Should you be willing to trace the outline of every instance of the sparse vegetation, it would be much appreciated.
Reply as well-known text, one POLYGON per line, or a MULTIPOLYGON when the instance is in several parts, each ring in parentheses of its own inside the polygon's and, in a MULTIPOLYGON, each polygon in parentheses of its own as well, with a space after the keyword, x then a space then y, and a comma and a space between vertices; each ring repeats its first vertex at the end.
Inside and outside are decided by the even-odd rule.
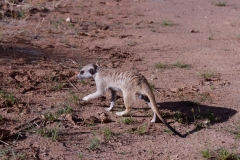
POLYGON ((78 154, 78 157, 79 159, 83 159, 83 155, 80 151, 78 154))
POLYGON ((3 116, 1 114, 0 116, 0 122, 4 121, 3 120, 3 116))
POLYGON ((49 129, 45 128, 40 128, 42 129, 37 130, 37 133, 43 137, 45 137, 49 138, 54 141, 58 141, 57 140, 59 136, 60 132, 58 128, 49 129))
POLYGON ((191 106, 195 106, 201 104, 210 103, 210 105, 213 101, 212 97, 211 96, 208 92, 202 92, 204 93, 198 93, 193 96, 193 98, 192 96, 190 100, 189 98, 185 99, 186 98, 182 95, 179 95, 179 99, 180 97, 183 101, 184 99, 184 103, 186 103, 186 105, 191 106))
MULTIPOLYGON (((0 5, 0 105, 0 159, 20 160, 27 159, 44 159, 48 158, 63 159, 135 159, 193 159, 240 160, 239 155, 240 130, 239 125, 236 89, 238 83, 236 75, 240 64, 239 60, 233 58, 238 49, 237 42, 240 42, 240 36, 236 34, 239 26, 238 15, 238 6, 225 0, 213 0, 206 2, 195 1, 194 4, 181 1, 173 4, 171 15, 166 15, 167 8, 159 10, 159 6, 143 1, 134 2, 117 0, 111 1, 94 1, 88 2, 61 0, 1 0, 0 5), (125 110, 122 93, 118 93, 113 111, 104 111, 109 105, 112 93, 106 92, 105 97, 100 97, 87 102, 80 99, 95 91, 96 87, 92 79, 81 81, 76 78, 80 66, 97 61, 104 68, 112 68, 139 72, 147 76, 159 107, 169 124, 176 127, 183 133, 190 133, 185 140, 178 139, 164 124, 150 123, 152 116, 152 111, 143 101, 138 100, 132 105, 133 109, 129 116, 119 117, 114 113, 125 110), (190 142, 187 151, 174 145, 183 145, 190 142), (226 74, 230 68, 220 64, 232 64, 233 72, 226 74), (228 14, 220 16, 220 10, 227 10, 228 14), (220 17, 224 18, 222 24, 218 26, 220 17), (192 74, 202 68, 202 73, 192 74), (224 104, 217 100, 224 97, 224 104), (217 131, 217 137, 209 134, 217 131), (187 64, 193 59, 196 64, 187 64), (195 5, 187 11, 183 9, 195 5), (167 144, 164 151, 160 150, 167 144), (163 139, 165 143, 158 143, 163 139), (225 131, 228 127, 232 130, 225 131), (201 139, 200 144, 195 144, 201 139), (228 7, 216 7, 228 5, 228 7), (205 69, 213 69, 205 72, 205 69), (213 143, 220 139, 219 143, 213 143)), ((172 4, 160 3, 158 5, 168 7, 172 4)))
POLYGON ((54 113, 48 112, 44 114, 43 117, 46 121, 48 121, 52 122, 58 118, 53 114, 54 113))
POLYGON ((90 141, 89 147, 87 147, 91 150, 95 150, 100 148, 101 143, 99 139, 98 139, 94 133, 93 132, 93 137, 90 141))
POLYGON ((235 139, 238 140, 240 139, 240 126, 237 127, 233 129, 231 127, 230 131, 228 128, 227 131, 235 135, 235 139))
POLYGON ((146 132, 147 128, 147 124, 142 125, 144 126, 140 126, 138 127, 136 132, 140 135, 144 135, 146 132))
POLYGON ((129 43, 128 41, 128 46, 134 46, 138 43, 131 41, 129 43))
POLYGON ((210 159, 211 158, 211 154, 209 150, 207 149, 205 149, 201 151, 201 154, 203 158, 210 159))
POLYGON ((78 105, 80 104, 80 96, 74 93, 75 92, 70 92, 68 98, 69 103, 72 104, 72 103, 78 105))
POLYGON ((10 93, 5 92, 7 91, 0 90, 0 108, 3 107, 9 107, 13 106, 16 102, 16 99, 14 95, 10 93))
POLYGON ((166 128, 165 127, 164 132, 171 134, 173 133, 170 129, 166 128))
POLYGON ((155 90, 155 85, 154 84, 150 84, 151 89, 154 90, 155 90))
POLYGON ((66 83, 57 82, 55 83, 54 83, 50 85, 50 89, 48 90, 53 91, 58 91, 62 90, 65 84, 66 83))
POLYGON ((196 104, 197 102, 199 104, 209 102, 207 103, 212 103, 212 99, 210 95, 208 93, 204 92, 205 93, 201 93, 196 96, 194 100, 196 104))
POLYGON ((164 64, 160 62, 155 64, 155 67, 158 69, 173 68, 173 67, 182 68, 189 68, 192 66, 189 64, 187 64, 183 62, 179 61, 173 64, 164 64))
POLYGON ((70 105, 65 105, 67 106, 56 111, 56 116, 58 117, 60 115, 64 114, 68 114, 72 113, 72 109, 70 105))
POLYGON ((164 26, 174 26, 178 24, 173 23, 175 22, 165 20, 161 23, 163 27, 164 26))
POLYGON ((174 115, 175 116, 173 116, 176 121, 180 123, 183 123, 183 119, 181 111, 177 111, 174 115))
POLYGON ((158 63, 156 63, 155 66, 157 69, 163 69, 168 67, 169 66, 160 62, 158 63))
POLYGON ((209 149, 205 149, 201 151, 201 154, 203 158, 207 159, 211 159, 213 158, 219 160, 238 160, 240 159, 240 155, 235 153, 232 153, 225 149, 221 149, 213 151, 210 151, 209 149))
POLYGON ((208 79, 213 77, 214 75, 214 73, 212 72, 206 71, 204 72, 200 72, 200 74, 204 79, 208 79))
POLYGON ((108 139, 112 138, 113 134, 113 132, 109 129, 108 128, 103 130, 104 134, 104 138, 105 137, 108 139))
POLYGON ((179 62, 177 62, 174 64, 172 65, 178 68, 190 68, 192 66, 183 62, 177 61, 179 62))
POLYGON ((134 122, 133 118, 129 117, 131 118, 124 118, 122 119, 122 123, 128 125, 135 123, 134 122))
POLYGON ((211 3, 215 6, 226 6, 227 2, 226 4, 226 1, 221 1, 217 0, 217 1, 211 3))

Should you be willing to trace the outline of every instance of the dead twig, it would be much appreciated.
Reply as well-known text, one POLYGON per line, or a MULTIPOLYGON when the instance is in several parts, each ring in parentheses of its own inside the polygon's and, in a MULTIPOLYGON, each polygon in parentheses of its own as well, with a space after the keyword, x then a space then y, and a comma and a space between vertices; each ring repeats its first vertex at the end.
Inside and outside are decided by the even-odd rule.
POLYGON ((67 80, 72 87, 73 85, 73 89, 74 88, 78 91, 80 90, 66 77, 67 80))
POLYGON ((1 140, 0 141, 0 142, 6 145, 10 145, 9 144, 1 140))

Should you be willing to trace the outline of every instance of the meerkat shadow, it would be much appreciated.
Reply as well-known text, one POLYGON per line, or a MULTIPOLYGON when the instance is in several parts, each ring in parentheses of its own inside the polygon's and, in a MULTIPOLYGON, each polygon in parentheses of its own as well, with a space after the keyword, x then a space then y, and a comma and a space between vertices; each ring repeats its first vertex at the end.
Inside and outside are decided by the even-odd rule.
POLYGON ((207 126, 225 122, 237 113, 237 111, 233 109, 221 107, 204 105, 196 103, 189 101, 180 101, 176 102, 169 102, 157 103, 159 109, 162 113, 164 118, 168 118, 173 119, 181 123, 189 125, 194 124, 196 127, 192 130, 187 133, 187 134, 191 134, 198 131, 207 126))

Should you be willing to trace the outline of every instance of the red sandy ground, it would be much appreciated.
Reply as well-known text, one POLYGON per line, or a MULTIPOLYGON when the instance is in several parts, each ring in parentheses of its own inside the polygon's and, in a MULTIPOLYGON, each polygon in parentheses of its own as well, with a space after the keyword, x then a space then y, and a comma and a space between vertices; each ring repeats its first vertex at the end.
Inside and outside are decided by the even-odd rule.
POLYGON ((210 159, 219 159, 223 150, 232 155, 240 153, 240 120, 239 116, 240 60, 240 5, 239 0, 228 0, 225 6, 216 6, 217 1, 205 0, 200 1, 188 0, 101 0, 87 1, 79 0, 57 1, 36 0, 28 3, 15 1, 19 6, 13 5, 14 16, 10 11, 11 4, 7 5, 2 2, 1 9, 5 15, 1 15, 0 32, 0 87, 1 91, 0 108, 0 159, 127 159, 204 159, 203 150, 211 153, 210 159), (83 82, 77 80, 76 75, 82 66, 96 61, 104 67, 136 71, 144 75, 152 86, 161 112, 171 125, 187 137, 181 138, 170 133, 162 123, 149 124, 153 113, 142 100, 137 100, 130 114, 124 118, 116 116, 115 112, 124 109, 121 92, 118 96, 117 105, 111 113, 104 110, 110 103, 110 97, 109 92, 103 97, 85 103, 80 99, 96 90, 94 81, 90 80, 83 82), (123 118, 132 120, 131 124, 125 124, 123 118), (14 96, 15 98, 11 103, 6 95, 14 96), (155 67, 157 63, 165 64, 165 67, 155 67), (189 65, 182 68, 180 63, 189 65), (66 22, 66 18, 70 18, 70 22, 66 22), (207 73, 210 77, 204 77, 207 73))

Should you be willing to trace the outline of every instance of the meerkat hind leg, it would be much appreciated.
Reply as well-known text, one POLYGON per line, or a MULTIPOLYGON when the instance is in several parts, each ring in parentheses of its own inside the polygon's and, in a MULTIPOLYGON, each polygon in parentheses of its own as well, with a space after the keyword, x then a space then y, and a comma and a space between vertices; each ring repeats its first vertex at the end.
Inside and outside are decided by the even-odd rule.
POLYGON ((127 114, 131 109, 131 106, 133 102, 133 96, 130 94, 127 95, 123 93, 124 100, 124 104, 126 108, 125 111, 120 112, 116 112, 117 115, 119 116, 123 116, 127 114))
POLYGON ((105 109, 105 110, 110 111, 111 111, 115 104, 116 98, 116 91, 112 90, 111 91, 111 98, 110 107, 106 108, 105 109))
POLYGON ((160 120, 154 111, 152 107, 152 105, 148 97, 144 95, 140 94, 139 93, 139 98, 144 100, 152 110, 154 113, 153 117, 151 121, 152 123, 156 123, 161 121, 160 120))

